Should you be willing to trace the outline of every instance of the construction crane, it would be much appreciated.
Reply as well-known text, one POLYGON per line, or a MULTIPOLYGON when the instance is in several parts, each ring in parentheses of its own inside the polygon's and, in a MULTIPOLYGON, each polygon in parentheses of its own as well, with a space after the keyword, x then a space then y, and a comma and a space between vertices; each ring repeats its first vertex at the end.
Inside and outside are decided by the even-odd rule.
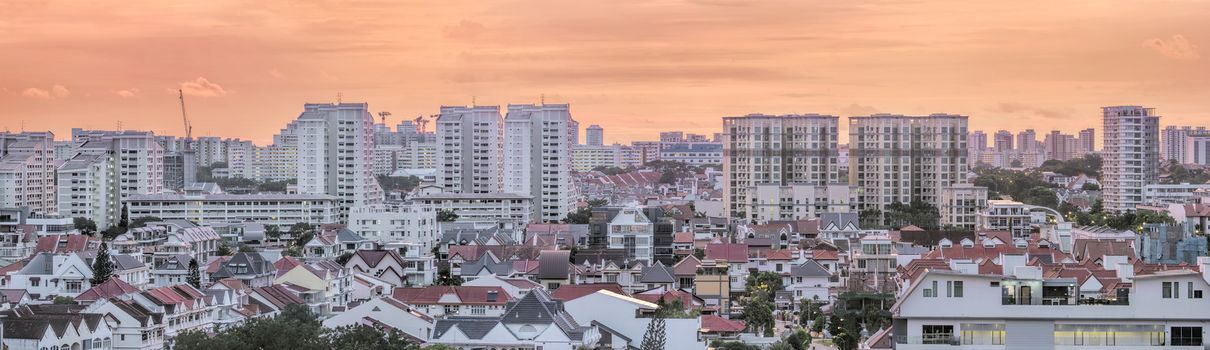
POLYGON ((386 119, 386 117, 391 115, 391 113, 386 111, 383 111, 378 113, 381 119, 381 123, 384 125, 386 125, 385 117, 386 119))
POLYGON ((191 139, 191 132, 192 128, 190 123, 187 117, 185 106, 185 102, 183 96, 183 90, 178 90, 179 99, 181 108, 181 112, 185 130, 185 139, 187 144, 191 139))

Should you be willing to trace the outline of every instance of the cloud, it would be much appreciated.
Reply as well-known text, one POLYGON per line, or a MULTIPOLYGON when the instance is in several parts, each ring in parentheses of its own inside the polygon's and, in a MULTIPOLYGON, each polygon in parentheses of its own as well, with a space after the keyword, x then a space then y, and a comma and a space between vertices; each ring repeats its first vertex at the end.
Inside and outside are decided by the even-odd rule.
POLYGON ((57 84, 53 86, 51 91, 56 98, 63 98, 71 96, 71 91, 66 88, 65 86, 57 84))
POLYGON ((217 97, 226 95, 228 92, 221 86, 208 80, 203 77, 199 77, 194 80, 180 83, 180 88, 184 93, 192 96, 211 97, 217 97))
POLYGON ((486 32, 486 28, 483 24, 476 22, 467 20, 463 20, 456 26, 448 26, 443 29, 445 36, 455 39, 466 40, 474 39, 486 32))
POLYGON ((273 69, 268 72, 268 74, 273 77, 280 79, 284 77, 284 74, 277 69, 273 69))
POLYGON ((853 103, 849 105, 844 107, 840 110, 843 116, 859 116, 870 115, 875 114, 881 112, 873 106, 861 105, 853 103))
POLYGON ((1155 38, 1144 41, 1142 46, 1153 50, 1163 56, 1176 60, 1180 60, 1184 61, 1200 59, 1200 54, 1197 46, 1190 42, 1182 35, 1172 35, 1171 39, 1155 38))
POLYGON ((30 98, 47 99, 51 98, 50 93, 46 90, 30 87, 32 88, 27 88, 22 91, 22 96, 30 98))
POLYGON ((1068 110, 1032 106, 1027 104, 1012 102, 1001 102, 988 110, 995 112, 1009 114, 1026 113, 1036 115, 1046 119, 1066 119, 1071 118, 1071 114, 1068 110))
POLYGON ((139 92, 139 88, 131 88, 129 89, 120 90, 113 92, 117 95, 123 98, 132 98, 137 96, 139 92))

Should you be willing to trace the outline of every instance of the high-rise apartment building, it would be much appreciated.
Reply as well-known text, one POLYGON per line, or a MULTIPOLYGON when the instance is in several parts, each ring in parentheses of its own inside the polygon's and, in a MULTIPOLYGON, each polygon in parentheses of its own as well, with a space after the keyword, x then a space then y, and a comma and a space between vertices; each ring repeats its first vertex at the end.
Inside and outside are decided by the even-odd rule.
POLYGON ((504 164, 508 165, 504 170, 504 192, 529 195, 533 198, 534 221, 555 222, 564 219, 572 210, 577 199, 576 190, 572 181, 571 139, 568 132, 572 119, 568 104, 508 105, 508 111, 504 121, 504 164))
POLYGON ((1033 129, 1027 129, 1017 133, 1017 148, 1023 152, 1036 152, 1038 144, 1036 131, 1033 129))
POLYGON ((1140 106, 1113 106, 1103 108, 1103 175, 1101 181, 1103 189, 1103 203, 1105 210, 1116 212, 1134 211, 1136 205, 1143 202, 1142 194, 1143 186, 1158 182, 1160 143, 1159 117, 1153 109, 1140 106))
POLYGON ((1008 131, 1004 130, 999 130, 994 136, 994 151, 1000 153, 1008 152, 1014 150, 1013 137, 1012 133, 1008 131))
POLYGON ((1160 150, 1161 161, 1176 160, 1180 162, 1184 162, 1186 158, 1185 152, 1187 147, 1190 134, 1207 134, 1206 127, 1176 126, 1167 126, 1162 130, 1161 135, 1162 146, 1160 150))
POLYGON ((74 218, 83 218, 91 220, 102 230, 116 224, 120 214, 119 193, 115 183, 119 178, 116 168, 115 154, 106 152, 92 152, 85 154, 78 154, 61 165, 57 171, 58 178, 57 185, 58 205, 59 215, 74 218))
POLYGON ((593 124, 595 125, 591 125, 585 129, 585 138, 587 146, 604 146, 604 137, 603 128, 598 125, 593 124))
POLYGON ((447 192, 462 193, 493 193, 502 191, 503 177, 503 123, 498 106, 443 106, 436 125, 437 135, 437 184, 447 192))
POLYGON ((1078 135, 1079 143, 1079 151, 1081 155, 1091 154, 1096 152, 1096 148, 1095 129, 1089 128, 1080 131, 1078 135))
POLYGON ((908 204, 913 200, 920 200, 941 208, 941 190, 964 179, 968 168, 967 130, 968 116, 937 114, 926 116, 910 116, 883 114, 874 115, 850 118, 850 169, 849 176, 850 184, 858 186, 861 190, 859 199, 863 209, 882 209, 895 202, 908 204))
POLYGON ((338 197, 338 218, 343 222, 347 219, 348 211, 352 208, 383 203, 384 194, 373 173, 374 123, 366 103, 339 103, 335 104, 305 104, 304 110, 294 122, 298 152, 298 191, 302 194, 323 194, 338 197))
POLYGON ((5 132, 0 134, 0 208, 26 207, 33 213, 44 215, 55 214, 58 210, 56 202, 55 173, 56 169, 54 153, 54 134, 50 132, 27 132, 15 134, 5 132))
POLYGON ((1210 133, 1199 133, 1197 134, 1191 134, 1187 136, 1183 163, 1188 164, 1193 164, 1205 166, 1210 164, 1210 133))
POLYGON ((723 118, 723 136, 724 210, 729 217, 749 219, 756 217, 753 207, 759 204, 755 198, 757 186, 768 185, 786 186, 795 185, 825 186, 843 182, 838 173, 838 116, 812 114, 802 115, 782 115, 748 114, 750 115, 723 118))
POLYGON ((1076 147, 1078 143, 1074 136, 1068 134, 1064 134, 1057 130, 1053 130, 1045 136, 1043 143, 1044 149, 1048 159, 1065 161, 1074 158, 1077 153, 1076 147))
POLYGON ((974 131, 969 133, 968 140, 968 163, 972 166, 980 162, 984 154, 989 151, 987 134, 982 131, 974 131))
POLYGON ((106 131, 84 130, 76 128, 72 131, 74 143, 78 145, 77 150, 78 154, 97 155, 111 155, 113 163, 110 167, 114 170, 115 177, 110 185, 116 187, 117 199, 119 203, 136 194, 161 194, 164 190, 164 151, 153 133, 144 131, 106 131))

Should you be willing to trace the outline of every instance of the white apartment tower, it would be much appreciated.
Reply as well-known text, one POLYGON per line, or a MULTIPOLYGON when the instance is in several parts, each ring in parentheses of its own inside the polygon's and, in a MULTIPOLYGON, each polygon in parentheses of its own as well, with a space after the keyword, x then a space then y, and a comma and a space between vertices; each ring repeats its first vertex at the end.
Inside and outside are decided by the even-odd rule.
POLYGON ((528 195, 533 198, 534 220, 544 222, 555 222, 565 218, 572 210, 577 199, 576 190, 572 181, 571 141, 569 131, 571 117, 568 104, 508 105, 508 112, 505 118, 504 165, 504 192, 528 195))
POLYGON ((464 193, 491 193, 500 192, 502 188, 503 154, 502 127, 503 123, 498 106, 442 106, 441 111, 436 123, 437 143, 437 184, 447 192, 464 193))
POLYGON ((298 156, 298 191, 302 194, 324 194, 338 197, 339 221, 346 221, 349 208, 380 204, 385 196, 373 173, 374 121, 366 103, 339 103, 335 104, 305 104, 304 110, 294 122, 298 156))
POLYGON ((1142 203, 1142 192, 1143 186, 1157 183, 1160 160, 1159 119, 1153 108, 1147 108, 1140 106, 1113 106, 1103 108, 1103 177, 1101 181, 1103 188, 1103 203, 1106 210, 1117 212, 1133 211, 1136 205, 1142 203))
POLYGON ((116 188, 118 207, 131 195, 140 194, 159 194, 164 192, 164 151, 153 133, 144 131, 89 131, 73 128, 73 142, 79 145, 77 149, 79 154, 96 155, 110 155, 115 177, 111 184, 116 188))
POLYGON ((49 132, 28 132, 13 134, 0 132, 0 208, 28 207, 31 212, 44 215, 55 214, 58 209, 56 202, 54 144, 54 134, 49 132))
POLYGON ((585 137, 587 146, 601 146, 604 144, 604 140, 603 135, 604 135, 603 128, 598 125, 593 124, 595 125, 591 125, 585 129, 585 137))
POLYGON ((117 223, 121 206, 118 202, 119 194, 115 182, 118 178, 113 154, 104 152, 92 154, 79 154, 64 162, 57 170, 58 179, 57 184, 58 206, 59 215, 74 218, 86 218, 96 223, 98 229, 102 230, 117 223))
POLYGON ((944 114, 934 114, 927 116, 910 116, 883 114, 850 118, 849 169, 849 183, 860 188, 859 201, 864 209, 882 209, 895 202, 907 204, 914 200, 920 200, 937 207, 943 206, 941 194, 943 189, 963 180, 968 169, 967 154, 967 116, 944 114))
MULTIPOLYGON (((755 197, 757 186, 773 185, 780 186, 804 185, 825 187, 829 185, 843 182, 838 173, 838 117, 818 114, 776 116, 761 114, 723 118, 723 128, 724 210, 729 217, 753 218, 757 215, 753 209, 757 202, 755 197)), ((674 136, 661 134, 662 140, 666 135, 670 139, 674 136)))

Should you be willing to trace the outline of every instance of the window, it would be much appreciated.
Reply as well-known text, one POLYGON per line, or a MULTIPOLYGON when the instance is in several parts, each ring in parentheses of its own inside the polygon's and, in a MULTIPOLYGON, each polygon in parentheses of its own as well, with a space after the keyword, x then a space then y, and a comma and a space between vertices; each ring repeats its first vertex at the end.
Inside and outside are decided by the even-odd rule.
POLYGON ((1162 298, 1172 298, 1173 296, 1172 283, 1170 282, 1163 282, 1162 285, 1162 298))
POLYGON ((1171 346, 1203 346, 1202 335, 1202 327, 1170 327, 1171 341, 1171 346))
POLYGON ((963 281, 954 281, 953 284, 953 297, 957 297, 959 298, 963 297, 963 281))
POLYGON ((953 344, 953 325, 922 325, 922 344, 953 344))
POLYGON ((931 288, 927 288, 923 290, 923 296, 927 298, 930 298, 937 297, 938 293, 938 282, 936 281, 932 281, 931 288))

